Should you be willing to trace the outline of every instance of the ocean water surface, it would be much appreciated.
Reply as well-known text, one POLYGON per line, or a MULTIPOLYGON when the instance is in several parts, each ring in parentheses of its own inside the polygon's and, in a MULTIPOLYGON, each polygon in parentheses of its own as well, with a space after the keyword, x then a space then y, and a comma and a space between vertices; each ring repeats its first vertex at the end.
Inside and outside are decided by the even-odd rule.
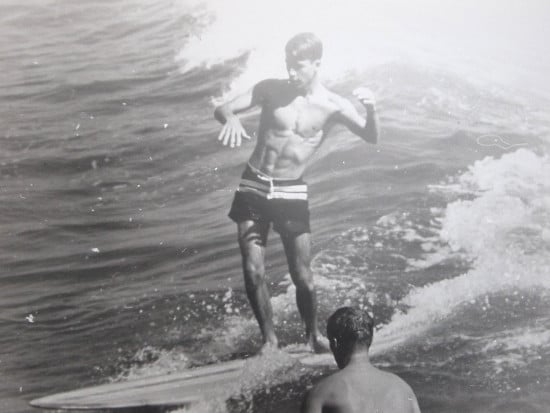
MULTIPOLYGON (((314 257, 312 265, 317 281, 321 324, 339 306, 352 305, 373 309, 377 324, 372 360, 380 367, 401 375, 414 389, 423 412, 546 412, 550 401, 550 80, 550 60, 545 52, 550 8, 544 1, 506 2, 498 10, 489 2, 379 2, 263 2, 100 0, 79 3, 53 0, 7 1, 0 4, 0 303, 0 411, 19 413, 37 411, 27 404, 33 398, 95 384, 172 372, 255 353, 261 341, 244 293, 234 224, 226 217, 240 174, 254 143, 232 150, 216 142, 219 126, 212 117, 213 105, 268 76, 284 76, 284 43, 294 33, 312 29, 326 42, 322 76, 329 87, 345 96, 362 84, 372 88, 377 96, 382 132, 379 145, 368 145, 342 128, 327 140, 305 174, 310 185, 314 257)), ((315 374, 293 374, 290 384, 271 377, 266 391, 265 373, 280 361, 273 354, 241 383, 249 397, 229 405, 212 399, 190 411, 297 411, 305 388, 318 378, 315 374)), ((304 341, 279 237, 270 235, 267 263, 278 334, 284 347, 304 341)), ((243 117, 249 133, 257 127, 257 112, 243 117)))

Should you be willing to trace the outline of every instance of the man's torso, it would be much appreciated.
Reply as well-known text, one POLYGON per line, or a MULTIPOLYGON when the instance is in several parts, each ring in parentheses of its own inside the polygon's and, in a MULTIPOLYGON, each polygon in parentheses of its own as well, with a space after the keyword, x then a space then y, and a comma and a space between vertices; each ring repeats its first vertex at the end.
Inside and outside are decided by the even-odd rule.
POLYGON ((323 87, 319 88, 314 95, 306 96, 300 96, 295 89, 284 80, 271 80, 264 82, 262 94, 262 110, 259 127, 257 144, 249 161, 252 166, 270 176, 281 179, 294 179, 302 176, 308 162, 326 137, 330 124, 330 119, 339 109, 337 96, 323 87))

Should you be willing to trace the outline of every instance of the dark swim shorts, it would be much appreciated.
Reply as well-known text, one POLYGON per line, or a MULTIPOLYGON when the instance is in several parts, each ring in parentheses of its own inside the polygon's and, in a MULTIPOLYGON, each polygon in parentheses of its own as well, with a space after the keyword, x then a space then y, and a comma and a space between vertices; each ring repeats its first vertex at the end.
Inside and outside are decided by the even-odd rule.
POLYGON ((228 215, 235 223, 250 220, 267 225, 272 223, 275 231, 282 235, 297 235, 310 232, 310 216, 307 192, 307 184, 301 179, 284 180, 274 179, 261 173, 248 165, 243 174, 228 215))

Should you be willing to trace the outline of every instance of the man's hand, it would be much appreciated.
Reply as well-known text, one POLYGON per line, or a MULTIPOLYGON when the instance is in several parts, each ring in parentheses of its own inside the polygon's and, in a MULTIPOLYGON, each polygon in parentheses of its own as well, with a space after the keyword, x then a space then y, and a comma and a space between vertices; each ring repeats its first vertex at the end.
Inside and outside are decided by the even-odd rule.
POLYGON ((250 136, 247 134, 240 121, 237 117, 229 117, 224 124, 220 133, 217 139, 222 142, 224 146, 228 145, 232 148, 240 146, 243 138, 251 140, 250 136))
POLYGON ((365 87, 359 87, 353 91, 353 95, 366 107, 371 107, 373 108, 375 104, 375 100, 373 92, 369 89, 365 87))

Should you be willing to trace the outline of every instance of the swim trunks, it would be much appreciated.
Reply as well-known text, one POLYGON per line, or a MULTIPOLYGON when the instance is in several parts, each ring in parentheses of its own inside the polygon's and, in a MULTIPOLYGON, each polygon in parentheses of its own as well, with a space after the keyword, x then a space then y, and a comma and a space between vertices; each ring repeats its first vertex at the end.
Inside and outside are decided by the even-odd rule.
POLYGON ((273 229, 282 235, 297 235, 310 232, 310 216, 307 192, 307 185, 301 178, 289 180, 274 179, 247 165, 236 193, 228 216, 236 223, 249 220, 268 225, 273 223, 273 229))

